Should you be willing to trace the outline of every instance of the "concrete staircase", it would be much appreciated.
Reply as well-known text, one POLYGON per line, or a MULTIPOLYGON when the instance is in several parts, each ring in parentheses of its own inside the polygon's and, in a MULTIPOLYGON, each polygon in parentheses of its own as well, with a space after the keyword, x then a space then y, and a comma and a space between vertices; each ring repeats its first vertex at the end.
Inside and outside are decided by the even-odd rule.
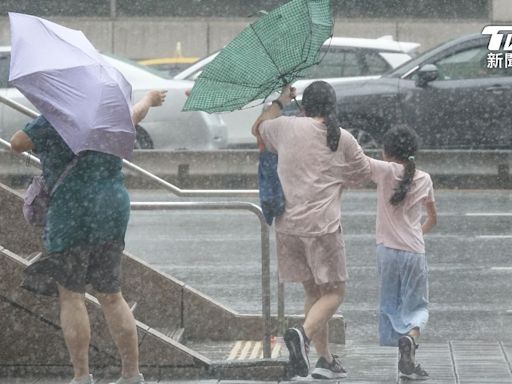
MULTIPOLYGON (((155 269, 144 261, 125 252, 123 262, 123 294, 131 307, 136 319, 140 345, 140 364, 147 378, 191 378, 208 377, 240 379, 280 378, 285 375, 285 357, 278 359, 260 359, 240 361, 226 361, 232 345, 241 340, 261 340, 263 336, 263 320, 261 316, 240 314, 226 307, 184 283, 155 269)), ((10 373, 37 370, 66 374, 70 373, 70 364, 60 328, 57 299, 33 295, 20 287, 23 275, 22 270, 35 259, 42 248, 39 234, 25 222, 22 213, 22 198, 20 194, 0 183, 0 334, 0 377, 10 373)), ((97 370, 119 372, 120 361, 115 347, 111 339, 99 305, 92 292, 85 295, 91 322, 92 336, 90 351, 91 365, 97 370)), ((340 344, 344 344, 344 323, 341 315, 330 323, 331 340, 340 344)), ((303 317, 295 316, 286 318, 290 325, 300 323, 303 317)), ((273 335, 277 330, 277 319, 273 318, 273 335)))

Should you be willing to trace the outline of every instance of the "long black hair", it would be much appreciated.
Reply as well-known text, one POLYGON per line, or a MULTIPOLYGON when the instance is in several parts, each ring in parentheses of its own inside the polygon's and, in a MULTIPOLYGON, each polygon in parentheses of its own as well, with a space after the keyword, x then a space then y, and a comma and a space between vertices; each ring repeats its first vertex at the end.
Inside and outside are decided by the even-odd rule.
POLYGON ((402 178, 389 201, 393 205, 397 205, 403 201, 408 191, 410 190, 416 170, 415 157, 414 157, 418 149, 418 138, 415 132, 408 128, 404 127, 395 127, 386 132, 383 138, 384 153, 388 156, 404 163, 404 172, 402 178))
POLYGON ((322 117, 327 127, 327 145, 332 151, 336 151, 338 147, 340 138, 340 126, 336 112, 336 94, 332 86, 328 83, 324 81, 315 81, 308 86, 303 92, 302 105, 305 115, 309 117, 322 117))

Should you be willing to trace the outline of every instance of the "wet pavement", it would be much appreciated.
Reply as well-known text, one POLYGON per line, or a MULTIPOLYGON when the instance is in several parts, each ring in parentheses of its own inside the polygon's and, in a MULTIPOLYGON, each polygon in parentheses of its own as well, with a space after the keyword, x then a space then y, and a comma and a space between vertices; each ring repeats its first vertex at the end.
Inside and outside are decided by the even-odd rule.
MULTIPOLYGON (((509 293, 512 279, 512 194, 510 190, 441 190, 436 192, 439 217, 437 226, 426 238, 430 285, 430 319, 428 327, 422 338, 426 343, 443 343, 447 340, 512 341, 512 298, 509 293)), ((127 250, 144 259, 157 268, 172 275, 241 313, 261 313, 261 300, 259 223, 253 214, 245 212, 178 211, 170 212, 138 212, 132 212, 127 237, 127 250)), ((348 262, 349 280, 345 302, 339 312, 345 317, 347 325, 346 339, 358 343, 377 343, 377 321, 376 308, 378 297, 377 274, 375 265, 374 234, 376 198, 372 190, 352 190, 345 194, 342 201, 342 216, 348 262)), ((299 284, 286 284, 285 289, 286 313, 294 314, 302 312, 302 292, 299 284)), ((178 200, 166 193, 132 191, 132 201, 178 200)), ((271 233, 272 271, 276 282, 275 269, 274 237, 271 233)), ((272 307, 275 313, 277 307, 275 294, 277 283, 273 283, 272 307)))
MULTIPOLYGON (((512 359, 512 343, 451 341, 443 343, 426 343, 421 345, 417 352, 416 359, 429 374, 428 384, 491 384, 512 383, 511 363, 512 359)), ((160 380, 147 380, 146 383, 213 384, 249 384, 268 383, 272 384, 297 383, 303 383, 378 384, 406 383, 412 381, 400 378, 397 368, 398 354, 396 348, 382 347, 374 345, 349 343, 344 346, 334 346, 334 352, 340 355, 348 372, 347 378, 336 380, 315 380, 310 377, 306 378, 295 378, 284 381, 216 380, 191 380, 185 381, 164 379, 160 380)), ((0 384, 68 384, 69 380, 46 378, 0 378, 0 384)), ((96 377, 96 384, 105 384, 116 380, 115 378, 96 377)), ((316 359, 312 356, 312 363, 316 359)))
MULTIPOLYGON (((439 224, 426 239, 430 278, 430 320, 416 358, 430 374, 430 383, 458 383, 489 384, 512 383, 512 298, 509 291, 512 278, 512 195, 511 191, 437 190, 439 224)), ((259 225, 253 214, 242 212, 137 212, 132 213, 127 239, 127 250, 144 259, 157 268, 172 275, 242 313, 259 313, 261 309, 259 235, 259 225)), ((338 381, 299 379, 291 382, 306 383, 316 382, 357 384, 406 382, 397 375, 397 349, 377 346, 377 325, 376 306, 378 293, 374 255, 375 194, 369 190, 349 191, 343 198, 343 220, 350 278, 346 300, 339 312, 345 317, 347 345, 332 346, 341 356, 350 376, 338 381)), ((301 313, 302 293, 298 285, 286 285, 286 313, 301 313)), ((69 379, 0 377, 0 384, 67 384, 69 379)), ((283 383, 287 381, 263 381, 209 380, 175 381, 167 379, 158 381, 148 379, 146 383, 205 383, 232 384, 283 383)), ((178 200, 167 194, 158 192, 132 191, 132 201, 178 200)), ((117 378, 97 376, 97 384, 111 383, 117 378)), ((273 253, 272 267, 275 277, 275 257, 273 253)), ((273 294, 273 309, 277 305, 273 294)))

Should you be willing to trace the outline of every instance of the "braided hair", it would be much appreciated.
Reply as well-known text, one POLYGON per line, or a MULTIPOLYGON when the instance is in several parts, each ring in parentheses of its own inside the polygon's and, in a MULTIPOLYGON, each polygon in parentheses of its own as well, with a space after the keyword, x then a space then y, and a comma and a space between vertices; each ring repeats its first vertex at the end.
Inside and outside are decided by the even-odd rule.
POLYGON ((383 138, 384 152, 386 155, 404 163, 404 171, 403 176, 390 199, 390 203, 395 206, 401 203, 404 199, 408 191, 410 190, 416 169, 415 159, 414 156, 418 149, 418 138, 415 132, 408 128, 404 127, 395 127, 386 132, 383 138))
POLYGON ((332 86, 328 83, 324 81, 315 81, 308 86, 303 92, 302 105, 305 115, 309 117, 322 117, 327 128, 327 145, 332 151, 336 151, 338 147, 340 138, 340 126, 336 112, 336 94, 332 86))

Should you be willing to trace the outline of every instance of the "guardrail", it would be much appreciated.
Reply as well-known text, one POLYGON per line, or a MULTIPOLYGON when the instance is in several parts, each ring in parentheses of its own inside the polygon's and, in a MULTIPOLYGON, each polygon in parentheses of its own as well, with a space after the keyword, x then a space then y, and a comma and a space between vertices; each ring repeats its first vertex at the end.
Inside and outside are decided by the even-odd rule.
MULTIPOLYGON (((257 174, 258 150, 179 151, 140 150, 135 152, 131 163, 125 162, 125 174, 127 178, 127 185, 134 187, 152 188, 158 186, 165 188, 178 196, 189 197, 257 197, 257 174), (180 186, 195 189, 180 189, 176 184, 180 186), (212 188, 224 188, 227 186, 232 189, 209 189, 212 188)), ((423 150, 418 153, 417 158, 418 167, 431 175, 436 185, 451 188, 512 188, 512 150, 423 150)), ((8 151, 0 151, 0 178, 19 178, 21 182, 37 172, 27 167, 24 162, 15 160, 15 156, 8 151)), ((380 150, 366 150, 367 155, 378 158, 380 154, 380 150)))

